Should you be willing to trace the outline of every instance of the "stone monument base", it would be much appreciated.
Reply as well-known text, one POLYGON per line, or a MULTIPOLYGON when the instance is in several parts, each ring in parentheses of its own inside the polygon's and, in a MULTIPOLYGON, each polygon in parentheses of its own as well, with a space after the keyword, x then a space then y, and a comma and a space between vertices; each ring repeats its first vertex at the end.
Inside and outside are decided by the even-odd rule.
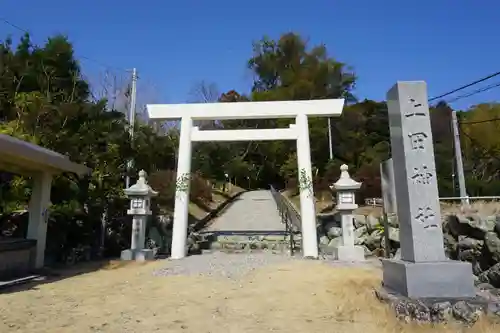
POLYGON ((382 259, 383 273, 383 286, 389 290, 410 298, 447 298, 449 299, 458 298, 462 299, 475 297, 476 295, 472 270, 472 264, 465 262, 450 260, 435 262, 423 262, 415 263, 401 260, 387 259, 382 259))
POLYGON ((363 247, 361 246, 344 246, 342 245, 335 248, 333 254, 335 259, 342 261, 364 261, 365 259, 365 252, 363 247))
POLYGON ((128 250, 123 250, 121 253, 121 260, 128 261, 134 260, 137 261, 141 261, 154 260, 154 251, 151 249, 144 249, 138 250, 126 249, 128 250))

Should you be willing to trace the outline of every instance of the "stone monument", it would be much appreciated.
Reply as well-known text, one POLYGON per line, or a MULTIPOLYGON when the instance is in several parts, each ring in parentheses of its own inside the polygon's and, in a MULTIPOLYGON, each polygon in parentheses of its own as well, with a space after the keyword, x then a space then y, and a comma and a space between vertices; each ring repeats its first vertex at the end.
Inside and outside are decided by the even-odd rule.
POLYGON ((360 246, 356 246, 354 237, 353 212, 358 206, 355 200, 355 191, 359 189, 362 184, 353 180, 348 173, 348 166, 344 164, 341 167, 341 174, 339 180, 330 187, 337 192, 336 209, 341 216, 342 236, 342 245, 341 245, 334 249, 334 255, 337 260, 346 261, 365 261, 364 248, 360 246))
POLYGON ((147 218, 152 213, 150 207, 151 197, 158 195, 147 183, 145 170, 141 170, 139 173, 139 178, 136 184, 124 190, 125 194, 130 198, 130 208, 126 213, 133 216, 132 227, 131 248, 121 252, 121 260, 132 260, 141 261, 154 259, 154 252, 150 249, 144 249, 145 241, 147 218))
POLYGON ((399 82, 388 92, 387 97, 395 184, 397 211, 400 228, 401 252, 401 260, 383 259, 383 285, 387 290, 412 298, 467 298, 475 296, 471 263, 450 260, 445 257, 443 235, 434 158, 433 144, 426 87, 426 83, 422 81, 415 82, 399 82))

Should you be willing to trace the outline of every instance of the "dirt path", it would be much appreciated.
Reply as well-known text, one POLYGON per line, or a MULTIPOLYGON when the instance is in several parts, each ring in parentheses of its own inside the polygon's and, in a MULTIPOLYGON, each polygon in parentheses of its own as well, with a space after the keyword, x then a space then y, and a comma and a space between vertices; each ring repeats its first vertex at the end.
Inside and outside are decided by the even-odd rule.
MULTIPOLYGON (((395 321, 392 314, 374 298, 372 288, 379 284, 380 272, 377 268, 333 267, 320 261, 291 260, 284 263, 260 268, 243 277, 234 280, 212 277, 181 276, 153 277, 152 272, 169 264, 168 260, 141 265, 136 264, 112 270, 103 270, 39 286, 30 290, 0 295, 0 332, 79 332, 109 332, 113 333, 154 332, 238 333, 267 332, 364 332, 458 332, 456 328, 438 328, 403 326, 395 321)), ((499 332, 500 327, 489 327, 480 322, 471 332, 499 332)))

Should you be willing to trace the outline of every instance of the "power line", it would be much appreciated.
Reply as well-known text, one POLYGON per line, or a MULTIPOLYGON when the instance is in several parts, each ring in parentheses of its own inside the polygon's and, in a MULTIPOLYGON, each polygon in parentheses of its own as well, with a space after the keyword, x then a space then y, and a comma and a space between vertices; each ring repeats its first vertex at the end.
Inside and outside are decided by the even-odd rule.
POLYGON ((491 84, 487 86, 480 88, 468 93, 457 97, 448 101, 445 102, 449 103, 452 103, 464 98, 466 98, 477 94, 483 92, 490 90, 497 87, 500 87, 500 82, 492 84, 491 84))
POLYGON ((462 86, 453 90, 443 94, 432 98, 428 100, 430 102, 450 95, 454 93, 462 90, 477 84, 485 81, 492 78, 497 76, 500 75, 500 72, 496 72, 485 77, 472 82, 468 84, 462 86))
POLYGON ((109 65, 100 61, 84 56, 80 55, 79 58, 84 59, 88 61, 92 62, 105 68, 112 69, 114 69, 128 73, 130 73, 133 71, 131 70, 119 67, 109 65))
POLYGON ((2 17, 0 17, 0 21, 1 21, 12 27, 21 31, 29 34, 29 31, 17 25, 2 17))
MULTIPOLYGON (((447 101, 447 103, 451 103, 461 99, 464 98, 469 97, 482 92, 487 91, 494 88, 500 87, 500 82, 496 83, 494 83, 489 85, 485 87, 480 88, 467 94, 462 95, 457 97, 457 98, 447 101)), ((460 122, 460 125, 469 125, 485 123, 491 122, 500 121, 500 118, 496 117, 497 118, 493 118, 484 120, 476 121, 472 121, 460 122)))
MULTIPOLYGON (((110 65, 105 63, 86 56, 80 56, 78 57, 80 58, 92 62, 106 68, 110 69, 114 69, 122 71, 129 73, 133 71, 131 70, 110 65)), ((22 32, 29 34, 31 34, 28 30, 21 27, 2 17, 0 17, 0 21, 22 32)))

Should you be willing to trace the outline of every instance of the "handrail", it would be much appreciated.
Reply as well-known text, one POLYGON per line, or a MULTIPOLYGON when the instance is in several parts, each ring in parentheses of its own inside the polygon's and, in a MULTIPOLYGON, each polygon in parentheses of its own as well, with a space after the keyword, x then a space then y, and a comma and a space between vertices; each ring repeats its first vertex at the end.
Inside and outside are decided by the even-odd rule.
POLYGON ((290 247, 291 255, 293 255, 295 247, 294 234, 300 232, 301 228, 301 218, 300 214, 290 203, 287 198, 286 198, 272 186, 270 186, 270 190, 277 207, 279 214, 280 214, 281 222, 285 224, 286 232, 290 238, 290 247))

